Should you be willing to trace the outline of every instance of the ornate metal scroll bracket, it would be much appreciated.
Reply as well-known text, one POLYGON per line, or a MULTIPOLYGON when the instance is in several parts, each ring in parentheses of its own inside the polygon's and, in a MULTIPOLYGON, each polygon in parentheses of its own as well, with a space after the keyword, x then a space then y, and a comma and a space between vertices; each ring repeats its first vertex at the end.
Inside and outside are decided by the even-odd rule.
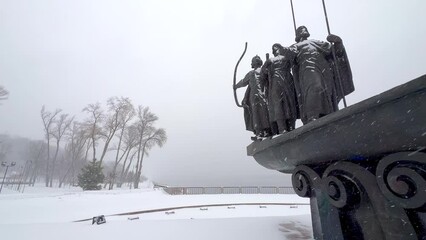
POLYGON ((293 188, 300 197, 310 197, 314 234, 315 239, 426 239, 426 153, 418 152, 401 152, 389 155, 379 160, 369 160, 362 162, 341 161, 330 164, 325 170, 310 166, 301 165, 294 170, 292 178, 293 188))

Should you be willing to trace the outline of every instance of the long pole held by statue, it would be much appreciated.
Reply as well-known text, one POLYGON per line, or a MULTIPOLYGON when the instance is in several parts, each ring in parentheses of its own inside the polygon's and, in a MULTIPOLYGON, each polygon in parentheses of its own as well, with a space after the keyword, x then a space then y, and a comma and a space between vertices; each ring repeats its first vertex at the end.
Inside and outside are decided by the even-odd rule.
POLYGON ((290 0, 292 13, 293 21, 294 29, 296 35, 296 24, 294 11, 293 6, 293 2, 294 1, 290 0))
MULTIPOLYGON (((335 64, 333 64, 337 75, 338 85, 339 85, 339 89, 341 93, 345 109, 347 106, 347 105, 343 90, 341 77, 337 62, 337 59, 335 51, 334 44, 332 48, 331 47, 332 53, 332 54, 335 64)), ((329 36, 331 33, 328 18, 325 4, 325 0, 322 0, 324 12, 327 27, 328 33, 329 36)))

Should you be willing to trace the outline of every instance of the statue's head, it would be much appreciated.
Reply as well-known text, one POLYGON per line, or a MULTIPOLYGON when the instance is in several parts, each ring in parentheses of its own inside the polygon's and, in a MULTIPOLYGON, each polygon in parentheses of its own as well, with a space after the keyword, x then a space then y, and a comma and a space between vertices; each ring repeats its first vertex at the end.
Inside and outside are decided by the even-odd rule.
POLYGON ((261 58, 257 55, 256 56, 252 58, 252 62, 251 64, 252 68, 256 69, 257 68, 262 66, 263 64, 263 62, 261 58))
POLYGON ((272 52, 275 57, 279 55, 283 55, 284 53, 284 48, 281 44, 277 43, 275 43, 272 47, 272 52))
POLYGON ((301 26, 296 29, 296 36, 295 41, 298 42, 303 41, 301 40, 307 39, 310 35, 307 28, 305 26, 301 26))

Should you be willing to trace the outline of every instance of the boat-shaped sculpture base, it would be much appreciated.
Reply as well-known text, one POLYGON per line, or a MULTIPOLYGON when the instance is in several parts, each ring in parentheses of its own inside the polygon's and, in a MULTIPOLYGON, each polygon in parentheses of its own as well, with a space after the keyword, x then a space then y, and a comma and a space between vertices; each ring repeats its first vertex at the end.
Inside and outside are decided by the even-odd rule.
POLYGON ((248 155, 253 156, 260 165, 285 173, 292 173, 293 188, 301 197, 310 197, 314 235, 315 239, 426 239, 426 75, 419 78, 312 122, 291 132, 286 133, 274 138, 252 143, 247 148, 248 155))

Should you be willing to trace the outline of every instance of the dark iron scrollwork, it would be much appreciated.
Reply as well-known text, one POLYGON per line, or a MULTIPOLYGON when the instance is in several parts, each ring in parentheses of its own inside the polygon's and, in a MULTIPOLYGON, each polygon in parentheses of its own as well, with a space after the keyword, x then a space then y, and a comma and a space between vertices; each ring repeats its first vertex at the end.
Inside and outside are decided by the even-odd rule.
POLYGON ((355 184, 349 179, 343 176, 338 177, 334 176, 328 176, 323 179, 322 187, 327 194, 328 199, 331 204, 338 208, 348 207, 352 208, 358 205, 359 199, 359 191, 355 184))
POLYGON ((294 189, 296 193, 297 194, 302 197, 312 197, 313 189, 320 187, 321 178, 320 177, 314 170, 306 166, 302 165, 296 168, 292 176, 292 184, 294 189))
POLYGON ((426 197, 426 184, 425 179, 426 153, 399 153, 390 155, 378 161, 370 161, 369 166, 347 161, 340 161, 332 164, 321 173, 308 166, 301 165, 296 168, 292 177, 293 187, 299 196, 311 198, 311 204, 315 203, 313 199, 319 204, 317 213, 312 212, 313 218, 319 218, 322 231, 327 228, 323 226, 336 225, 335 217, 330 217, 331 212, 336 211, 340 212, 337 216, 343 237, 338 239, 353 239, 349 236, 357 236, 361 239, 419 239, 423 239, 424 230, 423 217, 412 212, 424 212, 426 197), (328 213, 323 211, 325 204, 329 204, 328 213))
POLYGON ((409 152, 402 152, 393 154, 381 159, 377 167, 376 174, 378 184, 381 191, 388 200, 406 209, 412 209, 425 210, 426 202, 426 153, 418 152, 411 153, 409 152))

